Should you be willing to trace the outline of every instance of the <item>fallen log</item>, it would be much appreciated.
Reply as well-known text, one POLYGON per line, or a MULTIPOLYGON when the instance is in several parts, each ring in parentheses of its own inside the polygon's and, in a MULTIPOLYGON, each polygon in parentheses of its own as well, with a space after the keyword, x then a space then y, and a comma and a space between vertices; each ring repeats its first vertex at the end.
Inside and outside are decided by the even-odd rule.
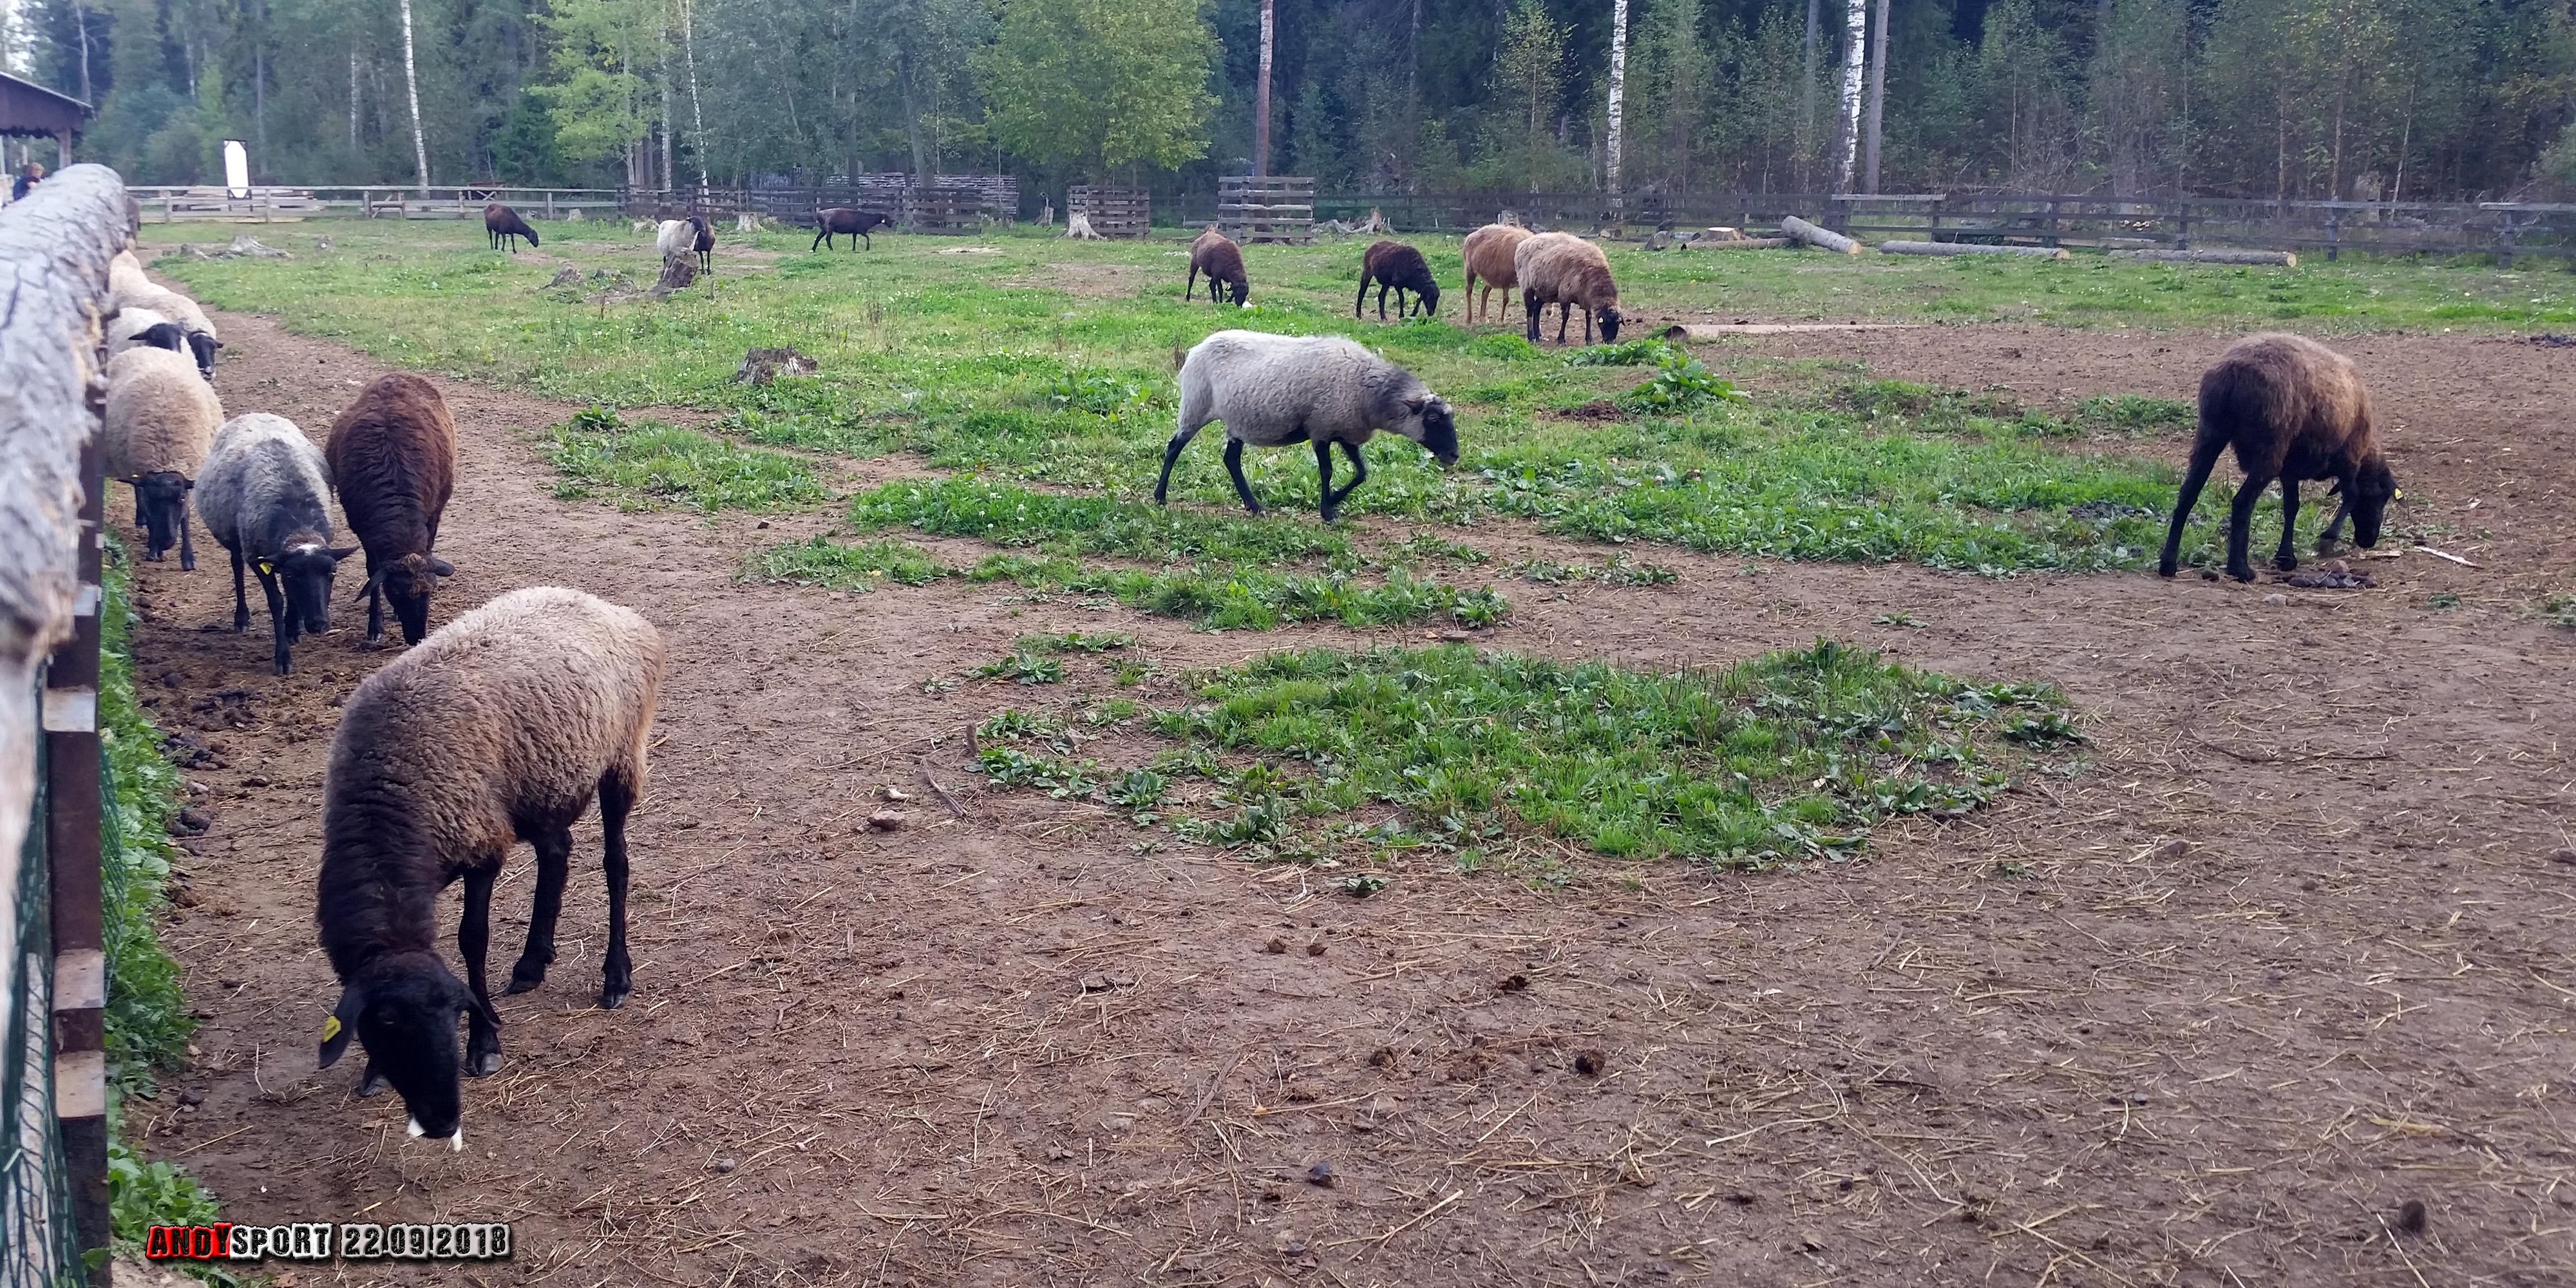
POLYGON ((1861 254, 1862 246, 1851 238, 1831 231, 1794 216, 1788 216, 1781 221, 1781 230, 1790 237, 1821 249, 1847 255, 1861 254))
POLYGON ((1768 237, 1754 238, 1739 237, 1735 238, 1699 238, 1680 243, 1681 249, 1694 250, 1763 249, 1783 248, 1797 244, 1794 239, 1786 237, 1768 237))
POLYGON ((2038 246, 2019 246, 1953 242, 1934 242, 1903 240, 1881 242, 1875 249, 1889 254, 1931 256, 1998 255, 2059 260, 2071 259, 2071 254, 2062 248, 2038 246))
POLYGON ((2109 252, 2112 259, 2152 262, 2195 263, 2297 267, 2298 259, 2294 252, 2215 248, 2186 250, 2166 249, 2126 250, 2109 252))

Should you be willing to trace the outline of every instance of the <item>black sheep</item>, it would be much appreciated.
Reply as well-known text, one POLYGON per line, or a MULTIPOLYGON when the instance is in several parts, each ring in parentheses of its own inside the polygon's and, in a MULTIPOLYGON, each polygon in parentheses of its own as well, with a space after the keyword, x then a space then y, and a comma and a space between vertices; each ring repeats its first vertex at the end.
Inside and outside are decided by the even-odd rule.
POLYGON ((515 254, 517 238, 524 237, 531 247, 541 245, 539 235, 516 211, 504 204, 495 203, 486 205, 484 216, 491 249, 502 249, 507 241, 507 248, 515 254))
POLYGON ((1411 313, 1404 296, 1410 291, 1424 316, 1435 316, 1440 289, 1419 249, 1400 243, 1382 240, 1372 244, 1364 254, 1363 273, 1358 296, 1355 300, 1354 317, 1360 317, 1370 285, 1378 285, 1378 312, 1382 321, 1386 319, 1385 307, 1387 290, 1396 291, 1399 319, 1411 313))
POLYGON ((1241 306, 1248 298, 1248 277, 1240 246, 1211 226, 1201 233, 1190 248, 1190 274, 1185 286, 1185 302, 1191 298, 1198 277, 1203 273, 1210 283, 1211 303, 1226 303, 1223 287, 1231 289, 1232 303, 1241 306))
POLYGON ((809 252, 818 248, 829 248, 837 235, 847 235, 865 242, 872 251, 871 231, 878 228, 891 228, 894 222, 888 217, 875 212, 848 208, 832 208, 817 210, 815 218, 818 231, 809 252))
POLYGON ((697 255, 700 267, 705 272, 712 274, 712 252, 715 246, 715 240, 710 222, 703 215, 693 213, 687 217, 694 228, 693 248, 697 255))

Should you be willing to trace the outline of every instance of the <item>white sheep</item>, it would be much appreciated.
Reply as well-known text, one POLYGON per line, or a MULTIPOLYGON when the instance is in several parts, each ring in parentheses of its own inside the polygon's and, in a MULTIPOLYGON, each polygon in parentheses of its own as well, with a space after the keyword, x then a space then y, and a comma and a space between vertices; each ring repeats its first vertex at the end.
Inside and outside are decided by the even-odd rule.
POLYGON ((188 494, 211 446, 212 436, 224 419, 219 399, 188 357, 165 349, 147 346, 130 349, 112 358, 108 364, 104 444, 108 476, 127 482, 137 493, 137 523, 147 529, 146 558, 158 562, 175 541, 180 546, 182 570, 195 569, 188 518, 188 494))
POLYGON ((657 254, 666 260, 674 255, 693 252, 696 238, 695 226, 687 219, 664 220, 659 224, 655 242, 657 254))
POLYGON ((330 599, 337 566, 358 547, 332 548, 328 468, 321 449, 287 418, 267 413, 249 413, 222 425, 196 481, 197 510, 212 534, 230 551, 236 602, 234 632, 247 631, 249 620, 244 583, 245 565, 255 570, 264 590, 273 629, 275 674, 291 674, 291 645, 306 631, 319 635, 330 629, 330 599))
POLYGON ((1533 345, 1540 341, 1541 312, 1548 303, 1560 307, 1559 345, 1563 344, 1573 308, 1582 307, 1587 314, 1585 342, 1591 344, 1594 321, 1599 321, 1602 343, 1615 342, 1622 320, 1617 288, 1604 253, 1598 246, 1570 233, 1539 233, 1521 241, 1514 251, 1514 264, 1526 321, 1526 337, 1533 345))
POLYGON ((111 294, 131 289, 147 288, 152 285, 134 251, 130 248, 118 252, 109 263, 109 286, 111 294))
POLYGON ((205 379, 212 380, 215 350, 223 345, 212 322, 194 300, 182 294, 147 282, 140 287, 119 290, 111 297, 117 312, 144 310, 156 313, 179 325, 187 334, 189 346, 205 379))
POLYGON ((460 1074, 484 1077, 498 1070, 501 1047, 485 974, 490 895, 515 841, 528 840, 537 858, 529 936, 507 988, 513 994, 540 986, 555 955, 555 932, 573 844, 571 828, 597 796, 601 813, 609 922, 599 1007, 620 1007, 633 986, 626 938, 627 816, 643 790, 649 734, 666 657, 662 637, 639 614, 578 591, 543 586, 511 592, 461 616, 364 680, 347 703, 329 758, 317 909, 320 943, 345 991, 322 1031, 319 1064, 333 1065, 355 1033, 369 1052, 361 1095, 393 1085, 411 1112, 410 1133, 463 1145, 460 1074), (466 886, 458 946, 468 977, 462 984, 439 957, 435 946, 439 892, 461 877, 466 886), (460 1065, 455 1022, 463 1013, 471 1034, 460 1065))
POLYGON ((188 353, 187 333, 175 322, 153 310, 137 307, 117 312, 105 326, 106 350, 109 357, 139 346, 155 347, 178 353, 188 353))
POLYGON ((1367 477, 1360 447, 1381 428, 1420 443, 1445 466, 1455 464, 1459 450, 1452 410, 1416 377, 1346 338, 1294 337, 1238 330, 1216 332, 1190 350, 1180 370, 1181 407, 1178 430, 1169 442, 1154 499, 1163 504, 1171 473, 1182 450, 1207 423, 1221 419, 1226 425, 1225 463, 1241 498, 1253 515, 1263 510, 1241 468, 1242 447, 1312 442, 1321 481, 1321 518, 1332 522, 1341 501, 1367 477), (1336 492, 1332 485, 1331 446, 1338 441, 1355 472, 1349 484, 1336 492))

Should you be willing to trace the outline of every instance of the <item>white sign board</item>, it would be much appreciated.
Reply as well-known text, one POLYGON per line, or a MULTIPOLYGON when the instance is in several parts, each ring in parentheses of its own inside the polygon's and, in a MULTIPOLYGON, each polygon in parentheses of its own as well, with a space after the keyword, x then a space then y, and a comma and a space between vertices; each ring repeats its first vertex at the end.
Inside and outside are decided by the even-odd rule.
POLYGON ((236 199, 247 198, 250 194, 250 183, 246 149, 241 141, 227 139, 223 143, 225 178, 228 195, 236 199))

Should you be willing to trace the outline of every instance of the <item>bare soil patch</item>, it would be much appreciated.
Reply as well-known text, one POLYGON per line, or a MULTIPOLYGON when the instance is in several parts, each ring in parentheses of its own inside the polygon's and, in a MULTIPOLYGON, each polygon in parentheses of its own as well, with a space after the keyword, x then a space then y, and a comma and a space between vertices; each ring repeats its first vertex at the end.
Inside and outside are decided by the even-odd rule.
MULTIPOLYGON (((464 1154, 406 1140, 395 1100, 354 1101, 355 1062, 315 1074, 316 1030, 338 992, 310 928, 322 765, 342 694, 386 656, 359 649, 351 613, 276 680, 261 635, 232 636, 220 555, 195 574, 143 567, 137 670, 164 723, 210 742, 220 763, 187 773, 208 813, 170 937, 206 1017, 199 1062, 128 1113, 143 1150, 196 1168, 240 1220, 514 1220, 520 1253, 508 1268, 347 1267, 351 1281, 868 1284, 2294 1283, 2561 1283, 2576 1255, 2569 820, 2576 675, 2568 641, 2480 588, 2567 574, 2565 356, 2434 336, 2355 342, 2391 417, 2406 486, 2497 498, 2478 572, 2417 556, 2368 564, 2380 590, 2313 593, 2131 576, 2007 580, 1631 551, 1682 571, 1670 588, 1515 587, 1520 612, 1492 645, 1649 664, 1718 663, 1831 634, 1964 675, 2063 682, 2089 719, 2092 769, 2027 785, 1968 823, 1887 829, 1865 862, 1751 877, 1570 855, 1563 885, 1412 864, 1365 901, 1330 892, 1326 877, 1168 845, 1091 806, 977 791, 961 731, 992 709, 1062 696, 988 682, 924 693, 1035 630, 1116 627, 1167 668, 1150 697, 1179 702, 1175 670, 1360 633, 1317 627, 1241 636, 951 583, 858 596, 736 584, 737 558, 776 530, 559 501, 523 433, 573 409, 442 380, 460 425, 461 481, 440 548, 460 569, 435 618, 524 584, 572 584, 638 607, 669 635, 674 659, 635 844, 634 1000, 593 1011, 603 923, 595 827, 582 840, 553 978, 503 1002, 505 1068, 468 1088, 464 1154), (887 784, 913 793, 902 828, 869 830, 887 784), (2428 1205, 2424 1234, 2391 1233, 2407 1200, 2428 1205)), ((1890 376, 2172 396, 2218 339, 1949 330, 1768 337, 1761 351, 1862 357, 1890 376)), ((220 385, 231 411, 276 410, 320 434, 375 362, 231 315, 220 385)), ((494 953, 515 952, 530 888, 524 849, 503 883, 494 953)), ((1107 677, 1073 665, 1074 692, 1106 691, 1107 677)), ((1599 559, 1599 547, 1496 540, 1599 559)))

